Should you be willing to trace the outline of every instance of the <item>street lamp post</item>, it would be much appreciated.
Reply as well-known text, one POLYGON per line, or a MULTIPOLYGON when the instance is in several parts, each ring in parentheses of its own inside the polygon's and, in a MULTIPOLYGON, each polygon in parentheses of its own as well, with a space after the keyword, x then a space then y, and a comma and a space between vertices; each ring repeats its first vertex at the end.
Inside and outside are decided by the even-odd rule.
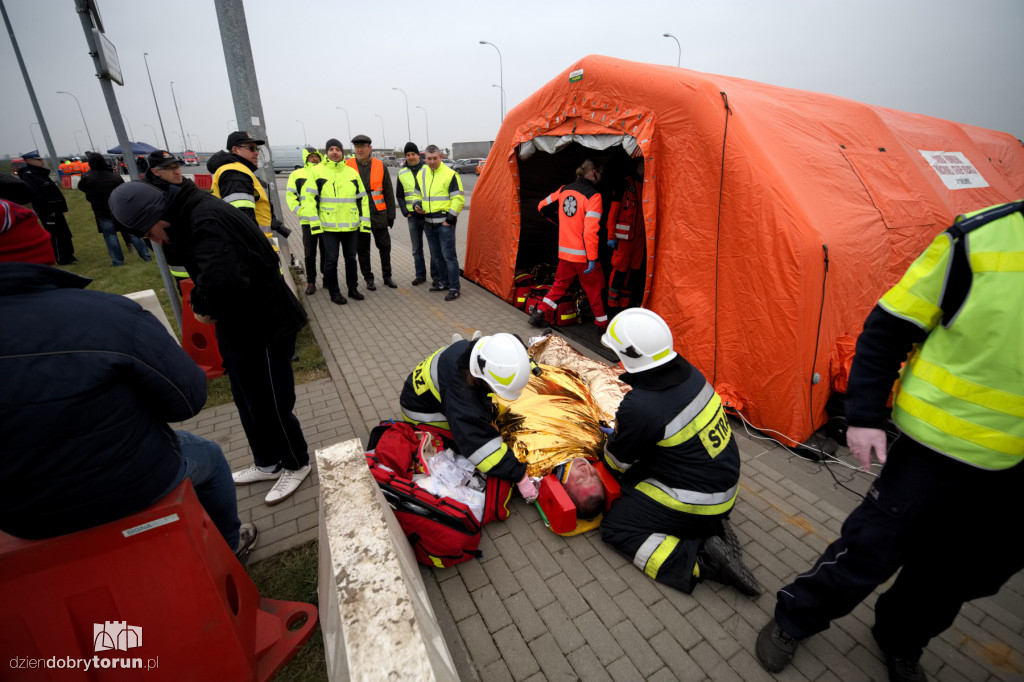
POLYGON ((165 148, 169 147, 166 132, 162 122, 162 118, 157 101, 148 63, 148 59, 146 59, 148 53, 144 51, 144 60, 146 65, 147 73, 154 101, 154 105, 158 115, 158 120, 161 128, 161 132, 163 136, 165 148))
POLYGON ((77 104, 81 115, 87 136, 89 140, 90 147, 94 146, 87 124, 84 114, 80 105, 79 101, 75 95, 69 92, 63 91, 57 91, 57 94, 66 94, 73 97, 77 104))
POLYGON ((339 107, 335 107, 345 113, 347 130, 348 132, 348 139, 351 140, 352 139, 349 120, 349 115, 347 111, 344 107, 339 107))
POLYGON ((182 144, 184 148, 188 144, 183 127, 180 116, 180 112, 174 88, 174 82, 170 82, 170 86, 172 91, 172 98, 174 102, 176 114, 179 121, 179 126, 181 130, 181 134, 182 144))
POLYGON ((499 48, 491 42, 482 40, 478 43, 486 45, 490 45, 495 48, 498 53, 499 59, 499 81, 501 89, 501 121, 503 122, 505 111, 505 107, 503 83, 503 71, 502 56, 499 48))
POLYGON ((426 108, 417 104, 415 108, 421 109, 424 113, 426 132, 426 142, 429 146, 429 138, 430 140, 429 131, 429 122, 426 108))
POLYGON ((492 87, 497 88, 499 88, 501 92, 501 96, 503 103, 505 100, 505 92, 503 86, 499 84, 492 84, 492 87))
POLYGON ((678 39, 673 35, 669 33, 664 33, 662 37, 668 37, 673 39, 677 44, 677 69, 681 64, 681 46, 678 39))
POLYGON ((374 114, 374 116, 380 119, 382 131, 383 149, 387 149, 386 138, 386 134, 385 134, 383 117, 378 114, 374 114))
POLYGON ((136 141, 130 125, 130 122, 126 115, 122 113, 122 117, 126 123, 129 133, 130 141, 136 141))
POLYGON ((154 140, 159 144, 159 140, 156 133, 155 128, 150 124, 144 124, 144 127, 146 127, 150 128, 154 136, 154 140))
POLYGON ((407 132, 409 141, 411 141, 411 127, 409 109, 409 104, 407 94, 403 89, 395 87, 391 88, 402 93, 405 100, 407 119, 407 132))
POLYGON ((32 137, 33 141, 34 149, 38 150, 39 148, 38 144, 34 136, 34 132, 32 130, 32 126, 34 125, 38 126, 40 125, 36 122, 32 122, 29 127, 30 133, 32 137))
POLYGON ((75 137, 77 147, 78 147, 79 152, 79 156, 82 156, 82 153, 81 144, 77 136, 78 134, 83 132, 84 131, 77 130, 73 132, 75 137))
POLYGON ((303 134, 303 140, 304 146, 308 146, 308 141, 304 124, 301 120, 296 119, 296 122, 300 123, 300 126, 302 126, 303 134))

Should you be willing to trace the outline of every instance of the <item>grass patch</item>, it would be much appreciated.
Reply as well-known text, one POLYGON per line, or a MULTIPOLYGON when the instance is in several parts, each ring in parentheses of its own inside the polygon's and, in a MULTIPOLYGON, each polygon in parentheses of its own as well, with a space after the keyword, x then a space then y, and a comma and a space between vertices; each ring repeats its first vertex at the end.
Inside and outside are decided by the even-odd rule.
MULTIPOLYGON (((263 597, 268 598, 317 604, 318 542, 312 541, 249 566, 247 570, 263 597)), ((322 633, 318 625, 309 641, 278 675, 274 678, 275 682, 302 682, 327 679, 325 656, 322 633)))
MULTIPOLYGON (((98 230, 92 210, 83 192, 77 190, 63 190, 70 210, 65 216, 73 234, 75 251, 79 263, 59 267, 91 279, 90 289, 118 294, 122 294, 149 289, 154 290, 169 321, 180 337, 180 330, 175 321, 168 294, 154 259, 147 264, 134 252, 129 253, 122 240, 125 266, 113 267, 102 235, 98 230)), ((299 361, 293 364, 296 385, 329 377, 325 360, 308 324, 298 335, 296 349, 299 361)), ((231 402, 232 398, 228 378, 224 376, 208 381, 208 398, 205 406, 210 407, 231 402)), ((298 294, 300 301, 305 305, 303 292, 300 287, 298 294)))

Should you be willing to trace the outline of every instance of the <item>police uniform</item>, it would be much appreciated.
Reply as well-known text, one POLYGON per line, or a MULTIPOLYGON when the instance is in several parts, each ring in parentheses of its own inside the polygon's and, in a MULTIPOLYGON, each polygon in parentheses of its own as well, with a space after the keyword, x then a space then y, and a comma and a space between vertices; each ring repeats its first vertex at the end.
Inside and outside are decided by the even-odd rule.
POLYGON ((917 661, 929 640, 951 626, 964 601, 990 595, 1024 566, 1024 545, 1015 532, 1024 507, 1020 497, 1024 484, 1024 343, 1024 312, 1019 304, 1024 296, 1024 201, 971 214, 937 237, 872 311, 859 338, 846 401, 848 424, 877 429, 884 425, 886 401, 901 362, 915 348, 903 371, 891 415, 902 433, 892 444, 883 469, 862 502, 843 523, 842 533, 810 570, 779 591, 775 619, 784 632, 799 640, 827 628, 830 621, 848 613, 879 585, 901 570, 896 582, 876 602, 873 635, 886 654, 917 661))
POLYGON ((679 355, 661 367, 641 372, 627 372, 620 379, 634 388, 623 399, 616 414, 616 429, 606 442, 603 458, 606 466, 621 482, 624 496, 606 513, 601 527, 602 539, 629 557, 637 568, 657 581, 689 593, 699 581, 698 552, 705 538, 724 534, 722 520, 727 517, 737 497, 740 463, 738 450, 719 396, 700 372, 679 355))
POLYGON ((482 381, 475 387, 468 386, 469 360, 475 341, 459 340, 437 351, 420 363, 408 377, 401 392, 400 404, 404 419, 411 423, 424 423, 450 430, 460 453, 472 462, 482 474, 516 482, 520 481, 526 473, 526 464, 518 461, 505 443, 494 424, 495 410, 490 394, 491 389, 482 381))

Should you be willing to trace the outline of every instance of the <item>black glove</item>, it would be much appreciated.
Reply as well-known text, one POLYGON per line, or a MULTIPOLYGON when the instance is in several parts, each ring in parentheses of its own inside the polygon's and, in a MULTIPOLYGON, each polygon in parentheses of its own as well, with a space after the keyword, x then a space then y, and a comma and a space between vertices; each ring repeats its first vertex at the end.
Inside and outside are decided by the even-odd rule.
POLYGON ((281 221, 276 217, 272 217, 271 226, 272 231, 276 231, 286 239, 290 236, 292 230, 289 228, 281 221))
POLYGON ((446 215, 446 221, 450 226, 455 227, 457 222, 457 216, 449 212, 446 215))
POLYGON ((387 221, 387 226, 389 229, 393 227, 394 221, 394 219, 391 219, 387 221))

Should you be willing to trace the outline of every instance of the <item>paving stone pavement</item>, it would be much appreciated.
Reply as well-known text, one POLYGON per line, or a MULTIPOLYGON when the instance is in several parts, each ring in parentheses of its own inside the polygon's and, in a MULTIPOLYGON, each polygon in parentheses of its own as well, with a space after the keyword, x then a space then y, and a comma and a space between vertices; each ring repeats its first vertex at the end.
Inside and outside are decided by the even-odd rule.
MULTIPOLYGON (((633 680, 778 680, 823 682, 888 679, 884 663, 870 634, 875 594, 823 633, 804 642, 790 668, 774 677, 764 671, 753 656, 756 634, 773 613, 776 590, 806 569, 838 534, 843 520, 870 484, 869 476, 838 465, 828 467, 801 459, 732 420, 742 457, 741 493, 731 518, 749 564, 766 590, 760 598, 750 599, 731 588, 705 582, 690 596, 651 581, 592 532, 567 539, 548 532, 536 510, 517 497, 509 520, 484 528, 481 559, 444 570, 421 568, 425 583, 462 679, 490 681, 633 680)), ((461 299, 448 303, 423 285, 412 288, 413 269, 406 222, 399 216, 392 231, 395 290, 380 286, 379 258, 372 250, 378 290, 365 293, 366 300, 336 307, 321 290, 306 300, 314 332, 324 352, 332 378, 298 387, 296 410, 312 449, 355 437, 364 439, 379 420, 399 416, 397 399, 406 375, 417 362, 450 340, 452 333, 509 331, 527 338, 534 332, 525 315, 465 279, 461 299)), ((997 596, 966 604, 954 625, 930 644, 921 662, 927 674, 939 682, 1003 680, 1024 680, 1024 575, 1010 579, 997 596)), ((270 482, 238 488, 241 515, 260 526, 261 540, 254 561, 316 538, 318 491, 315 472, 292 498, 272 508, 261 503, 270 482)), ((220 442, 235 470, 252 462, 233 404, 204 411, 182 427, 220 442)), ((948 570, 951 580, 969 579, 970 559, 958 555, 952 538, 948 570)), ((295 231, 289 242, 301 264, 301 242, 296 217, 286 212, 286 221, 295 231)), ((458 225, 460 254, 465 252, 466 211, 458 225)))

